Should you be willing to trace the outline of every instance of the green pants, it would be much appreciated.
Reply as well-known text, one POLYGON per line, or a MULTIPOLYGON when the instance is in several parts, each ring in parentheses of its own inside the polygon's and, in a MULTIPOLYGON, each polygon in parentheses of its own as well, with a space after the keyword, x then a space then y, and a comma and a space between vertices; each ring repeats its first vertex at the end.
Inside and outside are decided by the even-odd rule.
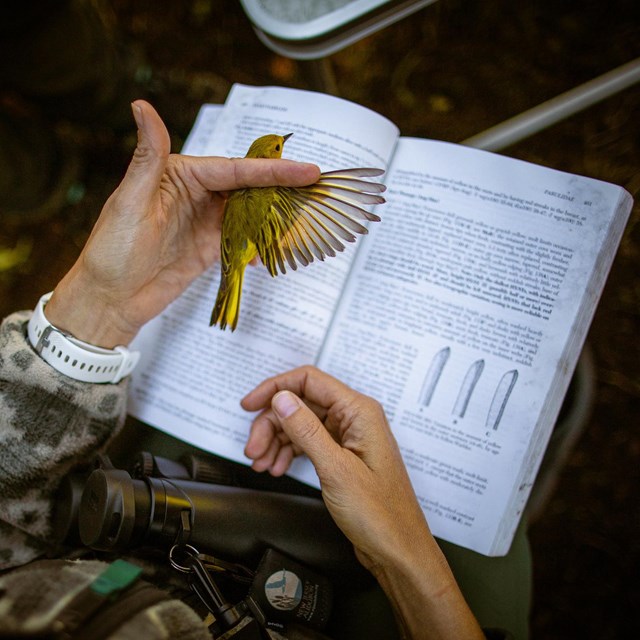
POLYGON ((500 628, 509 631, 516 640, 527 639, 529 634, 528 627, 532 586, 532 562, 525 519, 518 528, 509 552, 505 557, 487 557, 444 541, 438 541, 470 607, 483 628, 500 628))

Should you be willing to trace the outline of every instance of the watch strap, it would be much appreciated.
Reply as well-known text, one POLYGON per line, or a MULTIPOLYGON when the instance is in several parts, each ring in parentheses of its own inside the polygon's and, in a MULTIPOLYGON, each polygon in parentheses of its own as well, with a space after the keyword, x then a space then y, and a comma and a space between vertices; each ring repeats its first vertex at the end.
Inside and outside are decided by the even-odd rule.
POLYGON ((75 338, 52 325, 46 318, 44 311, 45 306, 52 294, 52 291, 41 297, 28 324, 28 337, 31 344, 40 357, 58 371, 75 380, 92 383, 117 383, 132 372, 140 357, 139 352, 131 351, 123 346, 118 346, 113 349, 107 349, 89 344, 75 338))

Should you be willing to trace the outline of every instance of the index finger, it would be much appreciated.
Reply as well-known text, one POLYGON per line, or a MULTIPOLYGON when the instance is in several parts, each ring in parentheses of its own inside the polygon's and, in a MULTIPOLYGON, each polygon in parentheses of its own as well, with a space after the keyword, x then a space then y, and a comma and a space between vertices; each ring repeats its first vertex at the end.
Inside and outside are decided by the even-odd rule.
POLYGON ((279 391, 287 390, 323 408, 328 408, 339 402, 349 402, 360 394, 344 383, 312 366, 304 366, 270 378, 262 382, 242 399, 241 405, 245 410, 254 411, 270 406, 271 398, 279 391))
POLYGON ((298 162, 292 160, 280 159, 203 157, 179 156, 191 164, 190 168, 195 178, 209 191, 224 191, 252 187, 275 186, 306 186, 312 184, 320 178, 320 170, 315 164, 298 162))

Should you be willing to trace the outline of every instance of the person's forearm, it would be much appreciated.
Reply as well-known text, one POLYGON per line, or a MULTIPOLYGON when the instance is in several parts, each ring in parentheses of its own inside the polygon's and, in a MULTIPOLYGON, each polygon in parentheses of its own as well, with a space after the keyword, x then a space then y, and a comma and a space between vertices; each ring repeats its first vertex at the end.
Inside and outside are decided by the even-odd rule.
POLYGON ((386 557, 371 569, 392 604, 404 637, 411 640, 483 640, 485 636, 467 605, 440 549, 430 534, 425 534, 410 550, 392 549, 386 557))
POLYGON ((86 282, 78 262, 55 288, 54 294, 47 305, 45 312, 48 321, 56 327, 78 339, 95 346, 111 349, 117 346, 127 346, 137 333, 137 328, 130 327, 125 324, 119 311, 112 302, 99 294, 91 283, 86 282))

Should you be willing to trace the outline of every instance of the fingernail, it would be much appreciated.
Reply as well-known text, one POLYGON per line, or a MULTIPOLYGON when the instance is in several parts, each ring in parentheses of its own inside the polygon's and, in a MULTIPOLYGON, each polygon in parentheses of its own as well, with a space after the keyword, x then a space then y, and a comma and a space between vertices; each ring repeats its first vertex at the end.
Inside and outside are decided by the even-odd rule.
POLYGON ((133 115, 137 125, 138 129, 143 129, 143 112, 140 106, 136 103, 132 103, 131 106, 133 115))
POLYGON ((272 398, 272 406, 274 410, 280 418, 288 418, 300 407, 300 401, 298 397, 289 391, 280 391, 272 398))

